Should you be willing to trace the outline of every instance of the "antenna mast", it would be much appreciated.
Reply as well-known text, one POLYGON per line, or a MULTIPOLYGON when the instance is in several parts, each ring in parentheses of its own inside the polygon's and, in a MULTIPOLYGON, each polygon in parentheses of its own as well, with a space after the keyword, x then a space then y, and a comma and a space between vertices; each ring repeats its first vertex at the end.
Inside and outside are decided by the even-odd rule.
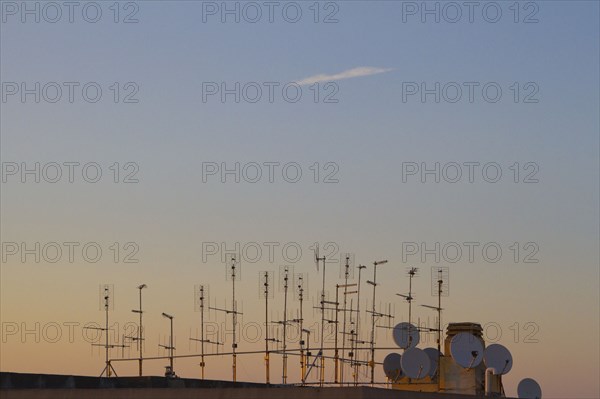
POLYGON ((287 343, 286 341, 287 335, 286 331, 287 327, 287 304, 289 272, 289 267, 285 266, 283 269, 283 278, 284 300, 284 306, 283 329, 283 348, 282 371, 282 383, 285 384, 287 383, 287 360, 288 356, 286 352, 287 347, 287 343))
POLYGON ((358 384, 359 369, 358 354, 357 352, 359 340, 360 311, 360 296, 361 280, 361 276, 362 270, 367 267, 363 265, 358 265, 359 273, 358 281, 357 298, 357 306, 356 311, 357 315, 356 322, 354 344, 354 348, 353 352, 354 356, 354 383, 356 387, 358 384))
POLYGON ((204 380, 205 378, 205 350, 204 343, 205 345, 204 328, 204 301, 205 297, 204 290, 204 285, 201 285, 200 288, 200 298, 199 296, 200 302, 201 324, 201 364, 200 362, 201 370, 201 379, 204 380))
POLYGON ((372 315, 371 338, 370 346, 371 348, 371 359, 370 363, 371 371, 371 385, 374 385, 374 378, 375 356, 375 326, 376 314, 377 314, 375 306, 376 300, 376 288, 377 284, 376 279, 376 274, 377 266, 389 262, 385 260, 373 262, 374 268, 373 281, 366 281, 373 286, 372 309, 372 315))
MULTIPOLYGON (((208 287, 204 285, 200 285, 197 294, 199 299, 200 317, 200 326, 201 328, 200 339, 192 338, 189 340, 200 342, 201 344, 201 360, 200 364, 201 370, 201 379, 204 380, 205 378, 205 369, 206 365, 205 358, 205 343, 216 345, 223 345, 222 343, 209 340, 205 338, 204 318, 205 300, 209 298, 208 287)), ((218 346, 217 348, 217 354, 218 352, 218 346)))
POLYGON ((232 313, 233 335, 232 352, 232 364, 233 382, 236 382, 237 378, 236 372, 237 370, 237 366, 236 362, 237 358, 236 352, 237 346, 236 337, 237 315, 237 305, 235 297, 235 291, 236 269, 236 260, 235 256, 232 256, 231 263, 232 294, 232 313))
POLYGON ((319 382, 319 386, 322 387, 324 382, 325 360, 323 351, 324 347, 324 341, 325 311, 325 283, 326 273, 325 275, 326 267, 326 256, 319 257, 319 248, 317 242, 315 253, 315 259, 317 270, 318 272, 319 266, 319 261, 322 261, 323 267, 322 280, 321 303, 321 326, 320 347, 319 354, 321 361, 321 366, 319 382))
POLYGON ((269 344, 270 340, 269 335, 268 302, 269 296, 270 295, 269 288, 269 282, 271 278, 270 272, 264 271, 259 274, 261 278, 260 280, 262 284, 262 292, 264 296, 265 302, 265 362, 265 378, 266 384, 270 384, 270 363, 269 344))
POLYGON ((86 329, 91 329, 105 332, 105 344, 92 344, 92 346, 100 346, 105 348, 105 366, 100 376, 101 377, 106 374, 106 377, 111 377, 113 372, 115 376, 118 376, 110 361, 109 356, 109 349, 114 348, 124 348, 129 346, 123 345, 117 345, 109 344, 109 309, 110 297, 109 286, 105 284, 104 289, 104 298, 105 320, 105 328, 95 327, 83 327, 86 329))
POLYGON ((299 343, 300 347, 300 356, 301 376, 301 380, 303 386, 305 382, 305 375, 306 361, 304 353, 304 346, 303 335, 304 331, 303 326, 303 305, 304 283, 304 278, 302 274, 297 274, 296 283, 299 302, 299 319, 298 319, 300 335, 300 339, 299 343))
POLYGON ((350 294, 357 293, 357 291, 348 291, 348 287, 353 286, 357 286, 357 284, 353 284, 349 285, 348 280, 350 277, 350 263, 354 264, 354 254, 346 253, 344 257, 344 289, 343 314, 342 341, 342 360, 340 372, 340 383, 343 387, 344 377, 344 363, 345 359, 346 339, 346 329, 347 321, 346 317, 347 305, 347 296, 350 294))
POLYGON ((236 351, 237 347, 236 334, 237 320, 237 316, 243 314, 237 311, 237 305, 235 297, 235 281, 239 278, 239 274, 237 271, 237 265, 239 265, 239 261, 234 254, 231 258, 231 266, 226 266, 227 277, 231 279, 232 283, 232 309, 222 309, 209 306, 209 309, 232 315, 232 324, 233 328, 232 335, 232 366, 233 382, 236 382, 237 378, 236 372, 237 368, 237 362, 236 364, 237 356, 236 351))
POLYGON ((170 320, 170 333, 169 344, 168 346, 159 344, 159 346, 169 350, 169 365, 165 374, 165 376, 173 379, 176 375, 174 371, 174 352, 175 346, 174 348, 173 326, 173 322, 174 316, 163 312, 162 316, 170 320))
POLYGON ((143 374, 142 364, 143 360, 143 330, 142 317, 143 313, 142 304, 142 290, 148 286, 146 284, 142 284, 137 287, 139 291, 139 310, 132 310, 133 313, 139 313, 139 319, 138 334, 137 338, 135 337, 126 337, 134 341, 137 341, 138 345, 139 357, 138 361, 139 363, 139 376, 141 377, 143 374))

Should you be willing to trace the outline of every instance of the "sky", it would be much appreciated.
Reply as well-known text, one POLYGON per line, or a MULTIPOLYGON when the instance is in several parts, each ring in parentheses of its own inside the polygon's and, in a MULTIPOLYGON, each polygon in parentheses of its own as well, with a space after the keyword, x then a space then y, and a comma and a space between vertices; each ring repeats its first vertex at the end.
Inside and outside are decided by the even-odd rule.
MULTIPOLYGON (((104 323, 100 295, 103 284, 111 286, 111 341, 119 343, 135 329, 139 284, 144 283, 145 356, 163 356, 170 325, 161 312, 173 313, 177 354, 199 353, 199 346, 188 338, 198 336, 200 316, 195 288, 208 286, 211 306, 230 309, 232 285, 226 278, 225 254, 235 252, 241 260, 236 292, 242 335, 240 350, 261 350, 265 342, 253 338, 252 328, 265 322, 258 273, 272 270, 274 289, 269 319, 283 319, 283 295, 279 282, 279 268, 287 264, 306 276, 305 318, 317 340, 321 276, 313 263, 315 242, 326 257, 326 294, 333 299, 336 285, 345 283, 339 270, 341 253, 355 253, 355 265, 367 265, 362 277, 360 309, 371 308, 373 261, 388 259, 377 271, 377 308, 394 313, 392 324, 408 320, 408 305, 395 293, 408 293, 407 267, 420 268, 413 282, 413 321, 435 324, 435 313, 418 305, 437 303, 431 287, 432 267, 448 267, 448 295, 443 298, 443 323, 471 321, 484 325, 486 342, 506 345, 514 356, 514 368, 503 378, 507 394, 516 396, 516 384, 526 376, 538 380, 546 398, 594 398, 600 396, 599 298, 599 5, 597 1, 475 2, 472 9, 460 2, 345 1, 329 2, 208 2, 196 1, 78 2, 73 6, 57 3, 1 1, 0 50, 1 242, 2 371, 100 375, 104 359, 85 323, 104 323)), ((263 381, 262 355, 239 357, 238 380, 263 381)), ((231 317, 212 310, 205 315, 229 349, 231 342, 231 317)), ((207 360, 207 378, 231 378, 230 357, 207 360)), ((199 377, 198 358, 176 360, 175 369, 181 377, 199 377)), ((377 345, 394 347, 389 329, 377 329, 377 345)), ((136 375, 135 362, 116 362, 118 375, 136 375)), ((162 375, 166 360, 144 363, 147 374, 162 375)), ((137 357, 136 347, 111 351, 111 357, 137 357)), ((291 293, 287 317, 297 317, 299 303, 291 293)), ((272 381, 280 380, 280 358, 273 359, 272 381)), ((289 371, 291 382, 300 380, 296 357, 289 371)), ((365 341, 371 321, 362 313, 361 323, 365 341)), ((420 347, 434 346, 434 337, 428 336, 420 347)), ((383 369, 376 367, 377 381, 384 381, 383 369)))

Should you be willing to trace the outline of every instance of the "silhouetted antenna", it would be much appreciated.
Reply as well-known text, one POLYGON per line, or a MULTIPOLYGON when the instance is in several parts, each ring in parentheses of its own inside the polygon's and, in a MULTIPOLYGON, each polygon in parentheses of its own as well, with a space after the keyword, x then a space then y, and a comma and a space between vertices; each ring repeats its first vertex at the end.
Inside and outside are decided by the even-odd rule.
POLYGON ((235 255, 232 255, 227 258, 226 271, 227 280, 232 281, 232 305, 231 309, 212 307, 208 309, 232 315, 232 325, 233 329, 232 334, 232 366, 233 382, 236 382, 237 378, 237 342, 236 338, 237 316, 243 314, 237 311, 237 307, 235 286, 235 282, 241 280, 241 267, 240 258, 235 255))
POLYGON ((371 338, 370 342, 371 352, 371 359, 370 363, 371 371, 371 385, 374 385, 374 378, 375 356, 375 331, 376 319, 382 315, 376 311, 376 288, 377 284, 376 279, 376 272, 378 264, 379 265, 385 264, 389 261, 385 260, 373 262, 374 270, 373 281, 367 281, 367 283, 373 286, 372 308, 371 313, 372 322, 371 329, 371 338))
POLYGON ((279 275, 279 288, 283 291, 284 295, 284 312, 283 319, 281 323, 283 327, 283 331, 282 362, 282 383, 285 384, 287 383, 287 362, 288 356, 286 352, 287 350, 287 326, 288 322, 287 315, 287 303, 288 293, 289 287, 292 282, 293 274, 293 266, 280 266, 279 275))
MULTIPOLYGON (((342 345, 342 352, 341 354, 342 360, 340 372, 340 384, 343 385, 344 377, 345 355, 346 343, 346 326, 347 322, 346 318, 347 298, 349 294, 357 293, 357 291, 348 292, 348 280, 354 278, 355 260, 355 255, 352 253, 343 253, 340 258, 340 277, 344 279, 344 289, 343 312, 342 345)), ((356 287, 358 284, 352 284, 352 287, 356 287)))
POLYGON ((359 362, 357 361, 358 355, 357 351, 358 349, 358 344, 360 341, 360 334, 359 330, 360 324, 360 298, 361 286, 362 270, 367 268, 363 265, 359 265, 358 268, 359 272, 357 292, 357 300, 356 315, 355 336, 353 342, 353 349, 352 349, 354 356, 354 371, 353 375, 354 379, 354 385, 357 386, 359 378, 359 362))
POLYGON ((268 304, 268 300, 273 297, 272 290, 269 289, 273 284, 273 271, 260 271, 259 274, 259 288, 261 295, 265 300, 265 372, 265 376, 266 384, 270 384, 270 380, 269 343, 271 340, 269 337, 269 319, 268 315, 269 309, 268 304))
POLYGON ((348 291, 348 287, 357 287, 357 284, 348 284, 348 280, 353 278, 354 274, 355 256, 351 253, 342 253, 340 259, 340 277, 344 279, 344 284, 340 286, 335 286, 339 290, 342 286, 344 289, 343 295, 342 318, 342 340, 341 367, 338 366, 339 362, 339 358, 337 354, 338 322, 337 324, 338 317, 337 313, 339 312, 338 294, 336 291, 336 321, 335 325, 336 329, 335 336, 336 340, 335 351, 336 349, 335 360, 335 364, 336 368, 335 373, 335 382, 338 382, 338 369, 339 371, 339 381, 343 386, 346 342, 347 308, 347 296, 359 292, 357 291, 348 291))
POLYGON ((225 265, 226 281, 240 281, 242 277, 241 259, 242 259, 241 255, 236 252, 225 252, 225 265))
POLYGON ((232 366, 233 382, 237 382, 237 362, 236 364, 237 358, 236 352, 237 348, 236 334, 237 320, 238 311, 237 313, 237 305, 235 293, 235 281, 241 279, 241 269, 240 258, 233 255, 230 259, 228 267, 229 272, 228 276, 229 276, 232 283, 232 329, 233 327, 232 336, 232 366))
POLYGON ((355 253, 340 253, 339 270, 339 278, 345 280, 345 281, 354 279, 355 259, 355 253))
MULTIPOLYGON (((435 294, 438 298, 438 305, 437 307, 426 305, 421 306, 437 311, 437 327, 435 330, 437 333, 437 356, 436 373, 439 369, 440 359, 442 355, 441 352, 441 336, 442 332, 441 323, 441 314, 442 310, 441 303, 441 297, 449 295, 449 267, 432 267, 431 270, 432 295, 434 295, 434 286, 435 288, 435 294)), ((440 388, 440 380, 438 377, 438 388, 440 388)))
POLYGON ((139 291, 139 309, 132 310, 133 313, 139 314, 139 319, 138 332, 137 337, 129 336, 124 337, 132 341, 137 342, 137 346, 139 354, 138 364, 139 372, 139 376, 141 377, 143 373, 142 367, 143 357, 143 340, 144 342, 143 333, 143 323, 142 294, 142 290, 148 286, 146 284, 142 284, 137 287, 139 291))
MULTIPOLYGON (((319 270, 319 262, 322 262, 323 267, 322 280, 321 305, 321 328, 320 345, 319 356, 321 360, 321 366, 319 382, 319 386, 322 387, 324 382, 325 364, 325 359, 323 351, 324 344, 325 310, 325 292, 326 270, 326 256, 320 257, 319 254, 319 244, 315 242, 315 259, 317 270, 319 270)), ((311 367, 306 374, 310 373, 311 367)))
POLYGON ((99 293, 98 297, 99 299, 99 303, 98 310, 104 312, 106 309, 105 296, 109 296, 109 310, 112 311, 114 310, 115 295, 114 294, 114 284, 99 284, 99 293))
MULTIPOLYGON (((410 329, 412 328, 412 302, 414 299, 412 292, 412 280, 418 273, 418 268, 414 267, 410 267, 407 271, 409 278, 409 290, 407 295, 401 294, 395 294, 401 297, 405 298, 408 303, 409 310, 408 313, 408 323, 409 329, 408 333, 409 341, 412 337, 410 329)), ((410 341, 409 344, 410 346, 410 341)))
POLYGON ((205 369, 206 365, 205 360, 205 344, 216 345, 218 351, 218 346, 223 344, 217 341, 212 341, 205 338, 204 317, 204 310, 207 306, 206 307, 206 302, 210 303, 209 288, 207 285, 199 285, 195 287, 195 293, 194 297, 198 300, 194 301, 197 305, 200 312, 200 339, 192 338, 189 339, 193 341, 200 342, 201 346, 201 360, 200 364, 201 370, 201 379, 204 380, 205 378, 205 369))
POLYGON ((305 273, 294 273, 294 292, 296 297, 299 301, 299 318, 293 321, 298 322, 298 326, 300 335, 299 344, 300 348, 300 361, 301 381, 304 386, 305 380, 305 374, 307 359, 305 359, 303 333, 304 335, 303 322, 303 304, 304 296, 307 292, 307 277, 305 273))
POLYGON ((116 376, 118 375, 111 364, 109 357, 109 350, 113 348, 123 348, 129 346, 121 345, 109 344, 109 309, 111 306, 111 296, 114 286, 106 284, 101 286, 102 298, 104 303, 105 319, 105 328, 95 327, 84 327, 85 329, 89 329, 101 331, 105 331, 105 344, 92 344, 92 346, 97 346, 105 348, 105 366, 100 375, 100 377, 106 374, 106 377, 111 377, 112 373, 116 376))
POLYGON ((431 267, 431 295, 436 296, 440 295, 439 291, 441 290, 441 296, 445 297, 449 296, 449 267, 431 267), (440 286, 440 279, 441 281, 441 288, 440 286))
POLYGON ((175 378, 176 374, 174 371, 174 352, 175 348, 174 345, 173 326, 173 322, 174 316, 163 312, 162 316, 170 320, 170 330, 169 345, 163 345, 159 344, 159 346, 169 351, 169 366, 166 367, 165 377, 170 378, 175 378))

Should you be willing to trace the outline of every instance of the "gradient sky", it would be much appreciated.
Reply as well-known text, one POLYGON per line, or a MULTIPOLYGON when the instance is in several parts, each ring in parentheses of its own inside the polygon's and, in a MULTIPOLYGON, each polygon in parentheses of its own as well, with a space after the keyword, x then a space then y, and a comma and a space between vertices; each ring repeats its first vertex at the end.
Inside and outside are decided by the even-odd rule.
MULTIPOLYGON (((450 266, 450 296, 445 298, 443 322, 474 321, 488 326, 488 342, 504 343, 514 354, 514 369, 504 378, 507 394, 516 396, 516 385, 525 376, 539 380, 546 398, 592 398, 600 396, 599 383, 599 133, 599 4, 594 1, 536 1, 538 23, 523 23, 526 2, 521 3, 520 23, 514 23, 511 2, 498 2, 504 14, 498 23, 488 23, 477 10, 472 24, 465 15, 457 24, 410 16, 403 22, 403 1, 338 1, 337 23, 314 23, 310 2, 300 2, 304 15, 298 23, 288 23, 276 12, 274 23, 221 22, 213 15, 203 22, 201 1, 138 1, 137 24, 113 23, 112 2, 99 2, 104 13, 99 23, 86 23, 76 11, 75 22, 37 23, 4 13, 0 31, 1 82, 5 93, 6 82, 97 82, 103 89, 102 101, 87 104, 77 92, 75 102, 39 103, 13 96, 1 103, 1 154, 4 172, 10 163, 97 162, 104 172, 100 183, 86 183, 78 173, 73 183, 21 182, 19 176, 7 176, 1 187, 1 229, 4 258, 1 267, 2 371, 99 374, 104 357, 81 338, 83 323, 104 321, 98 302, 99 284, 115 285, 114 323, 134 322, 138 283, 146 283, 146 356, 161 354, 156 345, 168 335, 168 324, 159 313, 174 313, 178 355, 199 350, 187 339, 197 331, 199 314, 194 311, 194 285, 206 283, 217 306, 230 306, 230 285, 218 255, 203 260, 203 243, 280 242, 273 261, 264 254, 258 263, 243 262, 238 296, 246 322, 263 322, 257 272, 287 264, 280 251, 284 243, 299 243, 303 253, 294 270, 309 274, 308 319, 318 321, 321 316, 309 308, 318 303, 319 280, 309 247, 315 242, 334 242, 341 252, 355 252, 357 264, 389 259, 378 271, 381 304, 393 302, 397 322, 407 318, 407 307, 394 293, 407 291, 406 267, 416 266, 422 269, 414 284, 417 303, 432 304, 430 266, 450 266), (338 81, 337 103, 315 103, 307 84, 298 103, 287 103, 278 94, 273 102, 202 101, 203 82, 293 82, 321 74, 334 75, 360 67, 378 68, 387 72, 338 81), (504 175, 498 183, 488 183, 477 174, 473 183, 421 182, 413 175, 403 182, 402 163, 471 162, 498 162, 504 175), (221 182, 217 175, 203 182, 202 163, 298 162, 304 174, 295 185, 276 175, 274 182, 221 182), (488 104, 477 90, 474 102, 402 100, 403 83, 496 82, 504 89, 500 102, 488 104), (455 242, 498 243, 504 252, 498 263, 487 262, 478 251, 472 263, 464 256, 455 263, 401 256, 404 242, 433 244, 455 242), (87 263, 78 251, 72 264, 63 256, 56 264, 5 254, 7 243, 98 242, 104 253, 98 263, 87 263), (114 82, 138 84, 138 104, 113 103, 109 86, 114 82), (136 162, 138 184, 112 183, 111 164, 136 162), (62 325, 63 336, 54 344, 20 332, 54 322, 62 325), (136 242, 140 263, 113 262, 110 245, 136 242), (338 164, 338 184, 314 183, 310 165, 338 164), (536 163, 538 183, 514 183, 510 165, 536 163), (513 102, 512 83, 537 85, 537 103, 513 102), (536 243, 538 263, 524 263, 525 248, 515 263, 510 245, 536 243), (78 322, 72 344, 63 323, 78 322), (14 324, 20 326, 16 335, 7 334, 14 324), (503 333, 494 339, 494 325, 503 333)), ((239 380, 263 381, 262 355, 240 359, 239 380)), ((207 378, 230 378, 230 359, 210 360, 207 378)), ((176 371, 183 377, 198 377, 198 359, 176 361, 176 371)), ((337 263, 328 265, 328 292, 340 281, 337 263)), ((146 372, 161 375, 165 361, 147 363, 146 372)), ((135 374, 136 364, 117 364, 119 374, 135 374)), ((273 318, 282 318, 281 295, 274 301, 273 318)), ((433 322, 432 313, 421 307, 414 316, 433 322)), ((379 330, 378 344, 393 345, 386 331, 379 330)), ((241 350, 262 347, 261 343, 240 343, 241 350)), ((211 322, 225 322, 223 314, 209 314, 211 322)), ((272 380, 279 380, 279 367, 273 366, 272 380)), ((291 380, 298 380, 294 359, 291 380)))

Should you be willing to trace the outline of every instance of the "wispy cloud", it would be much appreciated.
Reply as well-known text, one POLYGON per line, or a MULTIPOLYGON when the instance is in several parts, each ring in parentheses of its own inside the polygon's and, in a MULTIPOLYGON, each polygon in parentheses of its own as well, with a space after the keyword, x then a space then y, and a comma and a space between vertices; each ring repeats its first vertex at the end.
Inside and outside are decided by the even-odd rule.
POLYGON ((319 82, 326 82, 368 76, 388 72, 393 70, 390 68, 366 67, 358 67, 334 74, 320 74, 308 77, 300 80, 295 83, 302 85, 308 85, 313 84, 319 82))

